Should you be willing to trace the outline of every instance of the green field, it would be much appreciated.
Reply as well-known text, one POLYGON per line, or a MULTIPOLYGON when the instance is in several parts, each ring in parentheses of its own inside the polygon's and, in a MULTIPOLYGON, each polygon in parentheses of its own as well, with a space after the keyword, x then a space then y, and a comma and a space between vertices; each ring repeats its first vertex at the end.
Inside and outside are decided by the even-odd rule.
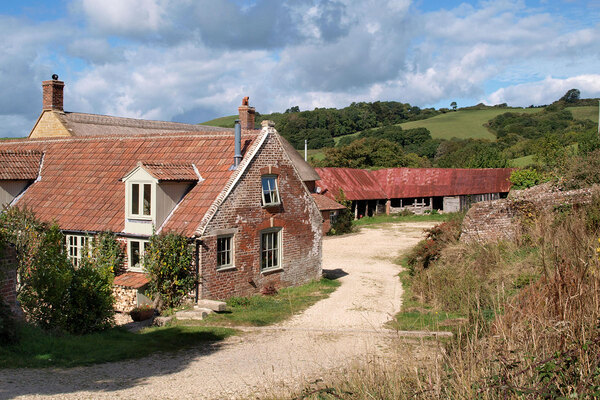
POLYGON ((585 106, 583 107, 567 107, 566 109, 570 111, 575 119, 583 120, 588 119, 598 123, 598 106, 585 106))
POLYGON ((425 127, 430 131, 433 138, 446 139, 450 139, 454 137, 462 139, 470 138, 495 140, 495 136, 483 125, 498 115, 508 112, 523 113, 531 113, 540 112, 543 108, 511 109, 499 109, 469 110, 461 110, 454 112, 450 112, 427 119, 400 124, 403 129, 408 129, 421 127, 425 127))
POLYGON ((239 116, 237 115, 231 115, 233 116, 229 116, 217 118, 212 120, 200 123, 199 125, 203 125, 228 128, 233 128, 235 120, 239 118, 239 116))

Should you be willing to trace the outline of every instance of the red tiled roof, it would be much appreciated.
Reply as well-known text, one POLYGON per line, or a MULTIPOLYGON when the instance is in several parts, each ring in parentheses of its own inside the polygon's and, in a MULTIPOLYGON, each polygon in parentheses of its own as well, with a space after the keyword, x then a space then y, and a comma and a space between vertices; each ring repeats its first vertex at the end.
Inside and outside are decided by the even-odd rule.
POLYGON ((312 197, 313 197, 320 211, 331 210, 335 210, 344 209, 345 207, 344 206, 329 198, 324 195, 315 193, 312 193, 312 197))
POLYGON ((0 150, 0 180, 35 180, 38 176, 42 154, 40 151, 12 150, 0 150))
POLYGON ((120 286, 137 289, 141 288, 149 282, 149 279, 145 273, 135 272, 126 272, 122 274, 117 276, 116 276, 113 282, 114 285, 120 286))
POLYGON ((317 186, 327 190, 322 193, 333 199, 338 195, 340 188, 343 189, 345 197, 349 200, 386 199, 386 194, 381 186, 372 176, 369 171, 360 169, 342 168, 315 168, 321 180, 317 182, 317 186))
POLYGON ((192 164, 159 163, 142 163, 141 166, 155 178, 161 181, 198 181, 199 177, 196 173, 192 164))
POLYGON ((453 169, 431 168, 392 168, 373 171, 345 168, 316 168, 321 180, 316 184, 324 190, 324 194, 333 199, 338 194, 340 187, 349 200, 366 200, 402 198, 448 196, 493 193, 504 193, 510 191, 510 183, 508 179, 513 169, 508 168, 498 169, 453 169))
MULTIPOLYGON (((204 180, 196 184, 187 194, 162 228, 162 231, 176 231, 191 237, 210 206, 224 187, 233 172, 228 170, 233 161, 234 136, 228 133, 198 132, 155 136, 132 136, 120 138, 78 138, 35 140, 13 140, 0 142, 0 151, 20 149, 44 152, 44 160, 40 180, 32 184, 16 204, 31 208, 39 218, 45 221, 56 221, 62 229, 67 230, 123 232, 124 228, 125 188, 121 178, 135 167, 139 160, 151 160, 156 163, 194 164, 204 180)), ((255 142, 256 134, 244 134, 242 148, 246 149, 255 142)))

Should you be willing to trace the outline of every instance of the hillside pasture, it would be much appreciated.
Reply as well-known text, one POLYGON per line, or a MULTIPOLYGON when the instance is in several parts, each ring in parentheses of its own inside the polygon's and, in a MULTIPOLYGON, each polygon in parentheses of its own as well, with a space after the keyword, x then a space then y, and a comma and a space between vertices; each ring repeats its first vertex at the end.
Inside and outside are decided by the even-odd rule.
POLYGON ((233 115, 231 116, 227 116, 218 118, 204 122, 203 122, 198 125, 203 125, 210 126, 228 128, 233 128, 236 119, 240 119, 238 115, 233 115))
POLYGON ((566 109, 572 113, 574 118, 579 120, 583 120, 588 119, 594 122, 598 123, 599 111, 597 106, 585 106, 581 107, 567 107, 566 109))

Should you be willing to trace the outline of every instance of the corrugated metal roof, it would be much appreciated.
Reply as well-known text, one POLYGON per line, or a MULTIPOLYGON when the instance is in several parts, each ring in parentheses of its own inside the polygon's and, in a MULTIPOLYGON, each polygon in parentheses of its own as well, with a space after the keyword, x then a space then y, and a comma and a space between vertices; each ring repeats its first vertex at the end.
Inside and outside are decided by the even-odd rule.
POLYGON ((317 182, 317 186, 327 190, 323 193, 334 199, 341 188, 349 200, 365 200, 403 198, 447 196, 493 193, 504 193, 510 191, 510 183, 509 179, 512 169, 508 168, 498 169, 454 169, 432 168, 392 168, 373 171, 345 168, 317 168, 317 172, 321 176, 321 180, 317 182))
POLYGON ((387 195, 381 186, 367 170, 346 168, 316 168, 316 171, 321 178, 316 185, 322 188, 322 193, 333 199, 339 194, 340 187, 344 192, 345 197, 350 200, 385 199, 387 195))

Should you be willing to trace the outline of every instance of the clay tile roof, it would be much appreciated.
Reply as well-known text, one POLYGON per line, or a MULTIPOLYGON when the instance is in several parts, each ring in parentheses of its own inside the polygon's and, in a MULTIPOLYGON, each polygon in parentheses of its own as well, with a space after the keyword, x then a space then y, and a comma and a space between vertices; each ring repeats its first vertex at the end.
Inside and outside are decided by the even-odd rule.
POLYGON ((316 203, 320 211, 333 210, 338 210, 346 208, 344 206, 329 198, 321 194, 312 193, 312 196, 316 203))
POLYGON ((142 163, 141 166, 155 178, 161 181, 198 181, 200 178, 196 172, 193 164, 160 163, 142 163))
POLYGON ((0 150, 0 180, 35 180, 38 176, 40 165, 42 158, 42 152, 38 151, 8 150, 0 150))
POLYGON ((119 286, 131 288, 138 289, 146 285, 149 281, 149 279, 145 273, 133 272, 127 272, 122 274, 115 277, 113 284, 119 286))

